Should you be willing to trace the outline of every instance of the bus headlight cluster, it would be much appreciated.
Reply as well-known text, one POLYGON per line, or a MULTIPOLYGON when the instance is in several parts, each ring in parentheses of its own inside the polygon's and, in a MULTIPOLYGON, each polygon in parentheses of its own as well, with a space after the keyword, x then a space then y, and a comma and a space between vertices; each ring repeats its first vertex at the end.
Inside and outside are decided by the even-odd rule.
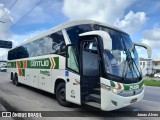
POLYGON ((115 88, 112 87, 104 84, 101 84, 101 88, 105 89, 115 94, 119 94, 119 93, 123 92, 123 90, 115 88))
POLYGON ((124 91, 120 89, 113 88, 112 91, 112 93, 117 94, 118 94, 124 91))

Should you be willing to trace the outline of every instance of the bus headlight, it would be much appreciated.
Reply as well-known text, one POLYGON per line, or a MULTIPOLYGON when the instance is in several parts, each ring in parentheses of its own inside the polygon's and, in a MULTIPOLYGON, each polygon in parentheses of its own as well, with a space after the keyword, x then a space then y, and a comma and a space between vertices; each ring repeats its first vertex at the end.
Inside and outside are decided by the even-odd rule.
POLYGON ((115 88, 112 87, 104 84, 101 84, 101 88, 105 89, 115 94, 119 94, 119 93, 123 92, 123 90, 115 88))
POLYGON ((123 93, 123 90, 114 88, 112 88, 112 93, 117 94, 121 93, 122 91, 123 93))

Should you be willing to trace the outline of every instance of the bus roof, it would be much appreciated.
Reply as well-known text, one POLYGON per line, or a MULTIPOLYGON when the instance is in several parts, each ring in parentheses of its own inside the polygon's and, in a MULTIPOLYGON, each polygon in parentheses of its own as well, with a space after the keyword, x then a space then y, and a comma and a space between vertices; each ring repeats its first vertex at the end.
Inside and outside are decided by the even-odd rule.
POLYGON ((83 24, 96 24, 108 27, 122 32, 125 33, 125 32, 116 27, 110 25, 100 22, 92 20, 73 20, 75 21, 71 21, 63 23, 55 27, 50 29, 43 33, 39 35, 34 36, 36 37, 31 38, 28 40, 17 46, 13 48, 11 49, 13 49, 20 46, 33 41, 45 36, 49 35, 50 34, 64 29, 70 27, 83 24))

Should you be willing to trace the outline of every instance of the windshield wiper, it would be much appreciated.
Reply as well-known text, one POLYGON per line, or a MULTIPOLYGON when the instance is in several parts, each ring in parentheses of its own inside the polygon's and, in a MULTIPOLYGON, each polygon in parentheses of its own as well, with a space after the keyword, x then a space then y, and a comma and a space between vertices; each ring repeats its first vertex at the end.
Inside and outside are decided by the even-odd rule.
MULTIPOLYGON (((142 75, 137 66, 137 64, 135 63, 135 60, 132 58, 131 53, 129 50, 126 50, 126 56, 127 56, 126 60, 127 60, 130 71, 132 72, 132 76, 134 78, 134 73, 136 73, 137 77, 139 77, 138 74, 139 72, 140 78, 142 75), (135 69, 137 69, 138 73, 136 72, 133 73, 132 71, 135 71, 135 69), (134 66, 136 66, 134 67, 134 66), (135 67, 136 67, 136 68, 135 67)), ((128 69, 125 73, 124 80, 126 78, 128 69)))
MULTIPOLYGON (((141 79, 142 77, 141 71, 140 73, 138 66, 137 68, 137 65, 132 57, 131 52, 131 51, 127 49, 126 44, 125 44, 123 39, 121 37, 121 43, 125 52, 126 56, 127 56, 126 61, 128 62, 129 68, 131 71, 134 71, 135 67, 134 66, 135 63, 136 69, 137 69, 141 79)), ((123 80, 125 80, 127 76, 128 67, 126 70, 127 65, 126 64, 123 70, 124 74, 123 75, 123 80)), ((137 73, 136 71, 137 78, 138 77, 139 77, 137 73)), ((133 72, 132 75, 134 78, 133 72)), ((132 50, 133 52, 133 49, 132 50)))

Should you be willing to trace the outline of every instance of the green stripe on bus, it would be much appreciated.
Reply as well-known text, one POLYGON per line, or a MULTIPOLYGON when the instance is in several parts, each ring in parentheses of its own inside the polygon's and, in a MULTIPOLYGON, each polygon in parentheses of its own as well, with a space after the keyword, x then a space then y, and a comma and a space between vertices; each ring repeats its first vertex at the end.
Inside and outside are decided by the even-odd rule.
POLYGON ((114 82, 112 81, 110 81, 111 86, 114 87, 116 86, 114 82))
MULTIPOLYGON (((53 67, 53 69, 59 69, 59 57, 53 57, 53 61, 52 62, 50 58, 35 59, 31 60, 27 60, 27 68, 40 69, 51 69, 52 65, 53 67)), ((16 68, 16 61, 12 62, 8 62, 7 64, 8 68, 16 68)), ((24 68, 24 64, 23 61, 20 61, 20 68, 24 68)))
POLYGON ((7 62, 7 67, 10 68, 16 68, 16 62, 15 61, 13 62, 7 62))
POLYGON ((22 69, 22 76, 25 76, 25 69, 22 69))
POLYGON ((23 61, 20 61, 20 68, 23 68, 23 61))
POLYGON ((133 90, 141 88, 143 85, 144 81, 142 80, 141 82, 133 84, 129 84, 127 85, 128 84, 123 84, 124 88, 124 90, 133 90))
POLYGON ((59 69, 59 57, 54 57, 55 64, 56 64, 54 69, 59 69))

